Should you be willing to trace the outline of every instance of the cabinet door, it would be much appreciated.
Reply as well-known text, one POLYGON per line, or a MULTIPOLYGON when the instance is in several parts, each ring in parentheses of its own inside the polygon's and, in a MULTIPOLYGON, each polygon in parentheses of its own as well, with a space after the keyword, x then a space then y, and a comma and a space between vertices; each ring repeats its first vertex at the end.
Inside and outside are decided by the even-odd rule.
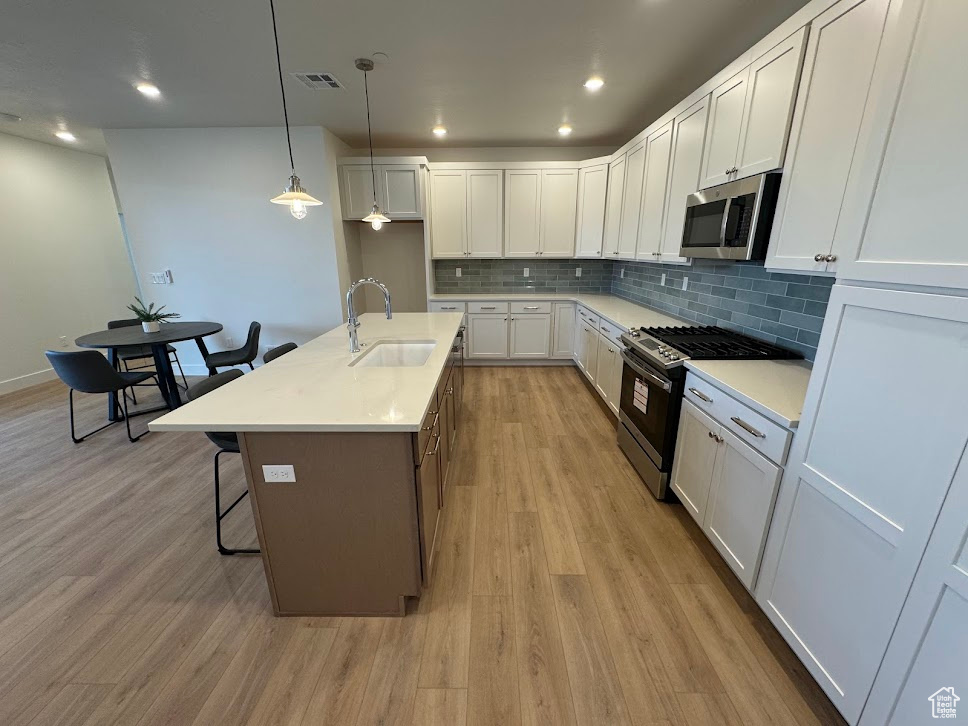
POLYGON ((622 205, 624 194, 626 155, 624 155, 610 163, 608 176, 603 254, 604 258, 616 258, 619 254, 619 239, 621 224, 622 205))
POLYGON ((712 91, 709 103, 709 119, 705 150, 703 154, 699 188, 705 188, 724 183, 734 178, 732 170, 736 162, 747 92, 747 83, 749 72, 748 66, 712 91))
POLYGON ((505 257, 538 257, 540 250, 540 231, 541 170, 506 170, 505 175, 505 257))
POLYGON ((470 257, 499 258, 503 254, 503 172, 499 170, 467 170, 466 176, 467 251, 470 257))
POLYGON ((746 588, 752 589, 757 575, 777 492, 781 471, 779 467, 754 450, 725 428, 720 428, 715 470, 710 487, 703 528, 713 544, 746 588))
POLYGON ((373 185, 373 175, 369 166, 357 165, 346 165, 341 168, 342 193, 341 202, 342 218, 349 220, 359 220, 366 216, 370 213, 375 197, 373 185))
POLYGON ((625 177, 618 248, 618 258, 633 258, 635 254, 639 231, 639 224, 646 155, 646 144, 644 142, 628 152, 625 165, 625 177))
POLYGON ((608 358, 608 350, 610 346, 610 342, 607 337, 599 333, 595 342, 597 361, 596 366, 597 374, 595 378, 595 387, 600 396, 607 402, 608 400, 610 377, 608 374, 610 370, 608 358))
POLYGON ((683 401, 680 415, 673 469, 670 486, 677 495, 685 508, 701 528, 704 522, 707 500, 715 466, 716 455, 719 449, 718 441, 715 437, 719 435, 720 427, 717 423, 688 401, 683 401))
POLYGON ((935 396, 911 378, 911 371, 923 363, 926 350, 949 371, 968 370, 968 298, 836 285, 833 289, 815 364, 773 522, 757 592, 757 601, 848 721, 854 724, 868 695, 942 503, 965 447, 964 411, 968 408, 968 386, 940 385, 935 396))
POLYGON ((584 328, 588 326, 576 315, 575 322, 574 345, 575 352, 574 359, 579 369, 584 373, 586 372, 587 362, 587 354, 585 349, 586 345, 586 337, 584 333, 584 328))
POLYGON ((939 689, 952 689, 962 700, 968 692, 968 671, 965 656, 968 651, 968 549, 968 530, 965 515, 968 510, 968 457, 963 456, 934 529, 873 688, 860 720, 861 726, 905 726, 918 723, 929 723, 927 715, 936 715, 943 696, 951 700, 951 693, 938 693, 939 689))
POLYGON ((869 106, 863 121, 840 223, 835 236, 834 249, 839 251, 838 278, 968 289, 968 246, 964 242, 965 214, 965 161, 968 157, 968 136, 965 132, 965 120, 968 116, 968 67, 964 55, 965 29, 968 25, 968 3, 948 0, 908 0, 889 18, 881 51, 876 62, 869 106))
POLYGON ((466 171, 432 170, 430 174, 431 195, 430 193, 432 253, 433 258, 443 258, 464 257, 466 252, 466 171))
POLYGON ((623 363, 620 351, 620 346, 613 341, 609 340, 606 348, 607 356, 607 373, 603 373, 600 365, 599 369, 600 375, 608 375, 608 382, 606 389, 607 396, 606 401, 613 414, 618 416, 620 403, 621 389, 621 382, 623 363))
POLYGON ((551 314, 516 314, 511 316, 510 323, 510 341, 511 347, 510 358, 549 358, 551 331, 551 314))
POLYGON ((440 405, 438 422, 439 426, 439 443, 438 464, 440 468, 439 485, 439 501, 442 508, 445 504, 445 492, 448 471, 452 458, 452 444, 451 433, 453 425, 453 396, 449 393, 451 382, 448 380, 446 389, 439 395, 440 405))
POLYGON ((380 182, 385 214, 392 219, 423 219, 423 213, 419 165, 381 165, 378 169, 380 176, 380 182))
POLYGON ((504 314, 484 313, 486 314, 471 314, 467 315, 468 359, 508 359, 508 316, 504 314))
POLYGON ((663 213, 665 205, 668 177, 673 123, 671 121, 646 138, 646 166, 644 174, 638 240, 636 258, 647 261, 655 261, 659 256, 662 229, 663 213))
POLYGON ((736 167, 733 179, 742 178, 777 169, 782 167, 799 79, 807 29, 803 28, 755 60, 750 66, 742 128, 739 139, 736 167))
POLYGON ((824 271, 829 266, 826 261, 815 261, 816 256, 831 253, 849 174, 888 10, 889 0, 842 0, 814 20, 811 25, 788 146, 766 266, 791 270, 824 271))
POLYGON ((598 342, 599 334, 597 330, 583 322, 580 327, 580 334, 582 337, 582 345, 581 350, 583 363, 582 367, 586 376, 594 386, 597 376, 598 354, 598 342))
POLYGON ((578 169, 542 170, 540 212, 540 256, 545 257, 574 257, 575 253, 578 177, 578 169))
POLYGON ((602 257, 603 252, 605 209, 608 172, 608 164, 579 169, 578 182, 578 211, 576 253, 576 257, 602 257))
POLYGON ((554 315, 551 357, 568 359, 575 357, 575 329, 576 307, 573 303, 555 303, 553 307, 554 315))
POLYGON ((709 99, 708 95, 674 119, 668 190, 664 218, 664 228, 660 256, 671 259, 679 258, 685 220, 686 200, 689 194, 697 192, 700 168, 702 163, 704 141, 709 99))
POLYGON ((440 492, 440 478, 439 455, 440 439, 436 438, 435 448, 424 455, 421 463, 416 470, 416 486, 418 498, 419 529, 422 571, 422 578, 425 586, 429 584, 432 568, 438 526, 440 506, 439 496, 440 492))

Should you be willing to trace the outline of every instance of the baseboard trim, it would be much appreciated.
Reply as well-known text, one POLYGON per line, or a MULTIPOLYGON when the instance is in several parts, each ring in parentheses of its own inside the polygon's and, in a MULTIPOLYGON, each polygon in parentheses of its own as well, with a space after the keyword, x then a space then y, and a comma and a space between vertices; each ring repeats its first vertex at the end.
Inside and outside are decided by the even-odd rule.
POLYGON ((464 363, 468 366, 489 366, 493 367, 512 366, 564 366, 575 365, 573 359, 475 359, 465 358, 464 363))
POLYGON ((0 395, 11 393, 54 380, 58 378, 52 368, 46 369, 11 379, 0 381, 0 395))

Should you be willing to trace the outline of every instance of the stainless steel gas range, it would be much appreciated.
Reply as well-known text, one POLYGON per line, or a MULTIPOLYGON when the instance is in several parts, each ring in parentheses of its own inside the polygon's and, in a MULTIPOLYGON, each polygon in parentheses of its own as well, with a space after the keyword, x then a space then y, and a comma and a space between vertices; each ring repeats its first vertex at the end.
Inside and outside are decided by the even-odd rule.
POLYGON ((667 498, 668 480, 672 468, 685 375, 684 362, 688 360, 729 359, 789 359, 802 358, 800 354, 730 331, 713 326, 641 328, 620 336, 624 344, 618 444, 655 497, 659 499, 667 498))

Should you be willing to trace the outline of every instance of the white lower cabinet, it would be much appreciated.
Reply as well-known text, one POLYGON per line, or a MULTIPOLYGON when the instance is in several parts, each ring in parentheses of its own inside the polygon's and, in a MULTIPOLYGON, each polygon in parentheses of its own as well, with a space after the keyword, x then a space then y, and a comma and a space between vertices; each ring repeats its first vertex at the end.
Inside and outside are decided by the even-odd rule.
POLYGON ((599 333, 597 343, 597 357, 595 383, 596 390, 614 414, 618 415, 621 384, 622 359, 620 353, 620 346, 604 334, 599 333))
POLYGON ((508 313, 476 313, 467 315, 467 334, 468 338, 467 357, 471 359, 507 359, 509 350, 508 341, 508 313))
POLYGON ((572 359, 575 354, 575 331, 576 307, 574 303, 553 303, 553 324, 551 358, 572 359))
POLYGON ((688 401, 683 401, 671 487, 683 504, 743 584, 749 589, 753 588, 767 535, 782 469, 761 453, 750 447, 727 429, 688 401))
POLYGON ((510 358, 549 358, 551 335, 551 314, 515 314, 510 315, 510 358))
POLYGON ((582 320, 579 326, 578 334, 580 338, 580 342, 577 348, 578 366, 594 386, 597 376, 598 360, 598 330, 582 320))

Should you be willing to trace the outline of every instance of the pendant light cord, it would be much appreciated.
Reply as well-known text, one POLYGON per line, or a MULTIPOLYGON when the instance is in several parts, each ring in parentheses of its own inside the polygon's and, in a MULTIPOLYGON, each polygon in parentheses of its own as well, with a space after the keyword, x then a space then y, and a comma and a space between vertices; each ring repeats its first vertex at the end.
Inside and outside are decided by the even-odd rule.
POLYGON ((373 161, 373 148, 368 91, 367 75, 367 71, 364 71, 364 85, 365 93, 368 134, 369 151, 371 171, 371 182, 373 193, 374 206, 377 203, 376 198, 375 171, 373 161))
MULTIPOLYGON (((293 176, 295 174, 294 163, 291 142, 286 101, 281 64, 281 60, 277 28, 275 11, 273 0, 270 0, 270 7, 272 19, 278 73, 280 88, 282 98, 288 148, 292 172, 293 176)), ((371 168, 372 166, 372 152, 371 154, 371 168)))

